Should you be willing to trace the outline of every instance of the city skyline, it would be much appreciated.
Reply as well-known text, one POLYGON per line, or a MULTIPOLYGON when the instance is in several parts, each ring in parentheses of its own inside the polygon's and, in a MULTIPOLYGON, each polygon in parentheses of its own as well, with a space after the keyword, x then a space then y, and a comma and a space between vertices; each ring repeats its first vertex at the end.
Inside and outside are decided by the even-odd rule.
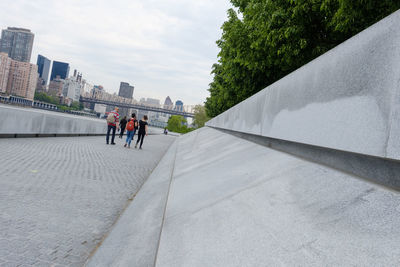
POLYGON ((35 41, 31 58, 36 58, 39 53, 52 60, 70 63, 71 69, 80 69, 91 84, 102 84, 109 93, 118 93, 120 81, 124 81, 135 85, 135 99, 146 97, 162 99, 169 95, 173 99, 181 99, 188 104, 201 104, 208 95, 208 84, 212 81, 211 68, 217 57, 218 49, 215 43, 220 37, 220 28, 226 17, 226 11, 230 6, 229 1, 212 1, 206 0, 201 2, 177 0, 173 1, 120 1, 116 3, 108 3, 108 1, 96 1, 96 7, 89 1, 73 1, 66 3, 58 3, 54 1, 41 1, 33 3, 25 0, 17 0, 12 3, 0 3, 0 27, 5 28, 11 26, 28 28, 35 33, 35 41), (108 18, 105 23, 101 18, 108 18))

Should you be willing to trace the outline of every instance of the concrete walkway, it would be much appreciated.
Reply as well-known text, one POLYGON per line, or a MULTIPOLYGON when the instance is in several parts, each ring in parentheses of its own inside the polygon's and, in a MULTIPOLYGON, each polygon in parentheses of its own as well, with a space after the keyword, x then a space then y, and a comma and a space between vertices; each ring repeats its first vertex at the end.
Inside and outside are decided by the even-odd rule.
POLYGON ((0 266, 82 266, 91 253, 99 244, 103 237, 111 228, 113 224, 158 163, 170 145, 177 138, 163 135, 151 135, 145 138, 144 151, 123 148, 121 139, 117 139, 117 146, 105 145, 105 137, 32 138, 10 139, 0 139, 0 262, 0 266))

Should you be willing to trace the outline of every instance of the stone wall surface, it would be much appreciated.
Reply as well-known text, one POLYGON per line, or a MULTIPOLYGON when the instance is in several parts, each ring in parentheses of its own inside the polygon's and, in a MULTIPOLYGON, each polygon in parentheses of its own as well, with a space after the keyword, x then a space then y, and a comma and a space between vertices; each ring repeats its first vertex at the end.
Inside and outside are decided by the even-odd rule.
POLYGON ((296 142, 391 159, 400 159, 400 99, 400 10, 391 15, 321 56, 211 120, 206 124, 209 126, 296 142))
POLYGON ((0 135, 14 134, 29 135, 37 135, 35 134, 44 135, 48 134, 51 135, 58 134, 62 135, 67 134, 103 134, 107 131, 106 121, 99 119, 73 115, 49 111, 16 107, 7 105, 0 105, 0 135))
MULTIPOLYGON (((175 163, 155 266, 194 266, 385 266, 394 266, 399 264, 400 247, 400 218, 398 214, 400 195, 396 192, 365 181, 343 172, 256 144, 214 129, 205 127, 179 137, 175 163)), ((112 266, 151 266, 149 265, 121 264, 112 266)), ((137 252, 132 249, 132 256, 137 252)))

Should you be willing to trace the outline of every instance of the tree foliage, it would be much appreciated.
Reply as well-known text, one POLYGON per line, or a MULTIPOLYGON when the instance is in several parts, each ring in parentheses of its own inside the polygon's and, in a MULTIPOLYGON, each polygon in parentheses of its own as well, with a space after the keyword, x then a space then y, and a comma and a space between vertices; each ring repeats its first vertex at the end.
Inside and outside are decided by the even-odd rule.
POLYGON ((167 125, 167 129, 170 131, 178 133, 186 133, 191 131, 193 129, 188 128, 187 125, 187 121, 183 116, 177 115, 172 115, 169 119, 167 125))
POLYGON ((245 99, 303 65, 393 12, 400 8, 400 1, 384 0, 246 0, 231 0, 235 9, 228 9, 228 19, 222 26, 222 37, 216 42, 219 48, 218 61, 212 67, 213 80, 209 87, 210 95, 207 99, 205 105, 208 116, 213 117, 245 99))
POLYGON ((35 91, 34 99, 38 101, 39 101, 56 105, 59 109, 64 111, 73 110, 83 110, 84 108, 83 103, 77 102, 76 101, 72 103, 70 107, 69 107, 66 105, 61 105, 58 97, 54 97, 43 92, 38 93, 36 92, 35 91))
POLYGON ((194 118, 193 122, 196 127, 199 128, 204 126, 205 124, 209 119, 209 118, 206 113, 205 107, 201 105, 196 105, 194 108, 194 118))
POLYGON ((46 94, 42 92, 40 93, 35 92, 34 99, 38 101, 39 101, 56 105, 58 105, 60 101, 59 100, 59 99, 46 94))

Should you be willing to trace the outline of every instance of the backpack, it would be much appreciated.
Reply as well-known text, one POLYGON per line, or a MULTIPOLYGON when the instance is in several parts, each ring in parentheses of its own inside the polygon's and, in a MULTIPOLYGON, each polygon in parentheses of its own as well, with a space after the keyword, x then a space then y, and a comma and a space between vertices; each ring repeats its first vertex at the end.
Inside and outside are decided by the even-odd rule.
POLYGON ((133 131, 134 129, 134 121, 132 120, 130 120, 127 124, 126 128, 128 132, 129 131, 133 131))
POLYGON ((110 112, 108 116, 107 117, 107 123, 114 124, 115 124, 115 117, 113 112, 110 112))

